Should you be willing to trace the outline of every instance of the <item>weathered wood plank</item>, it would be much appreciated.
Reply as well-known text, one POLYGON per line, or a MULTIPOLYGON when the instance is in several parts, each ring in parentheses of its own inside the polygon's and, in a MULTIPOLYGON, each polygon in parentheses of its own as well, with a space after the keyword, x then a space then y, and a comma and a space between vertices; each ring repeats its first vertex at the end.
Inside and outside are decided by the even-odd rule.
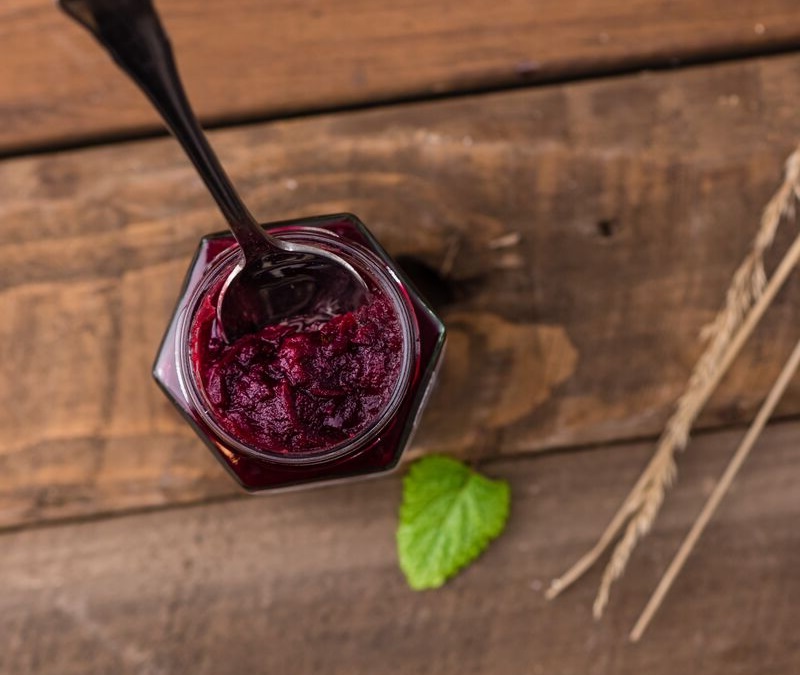
MULTIPOLYGON (((636 66, 661 65, 722 54, 754 53, 800 43, 800 20, 793 0, 761 0, 756 3, 728 3, 723 11, 715 0, 674 0, 667 2, 612 0, 565 3, 558 0, 509 0, 500 6, 480 0, 421 3, 414 0, 342 0, 329 6, 316 0, 283 2, 163 0, 159 3, 174 41, 190 94, 205 120, 214 121, 279 115, 294 112, 505 85, 636 66)), ((47 0, 6 0, 0 8, 0 39, 5 54, 0 72, 0 151, 161 128, 142 98, 77 27, 68 23, 47 0)))
POLYGON ((541 593, 548 580, 586 549, 624 495, 651 449, 642 445, 492 462, 484 470, 511 481, 513 500, 509 529, 475 565, 439 592, 414 593, 406 587, 396 566, 393 536, 401 480, 395 477, 328 489, 25 531, 0 537, 0 672, 21 675, 212 673, 453 674, 580 673, 594 675, 668 675, 697 672, 707 675, 784 675, 800 669, 800 604, 800 536, 796 525, 800 512, 796 491, 800 476, 800 426, 793 424, 768 429, 640 645, 625 645, 626 634, 735 446, 738 432, 702 437, 681 460, 681 478, 652 534, 634 555, 624 580, 616 587, 604 622, 592 622, 590 608, 599 573, 595 572, 556 602, 547 605, 541 593))
MULTIPOLYGON (((348 210, 360 214, 393 254, 416 257, 436 269, 451 260, 448 283, 454 297, 442 310, 450 329, 449 350, 439 387, 417 438, 417 451, 439 450, 478 458, 657 434, 699 353, 698 332, 715 313, 732 271, 747 248, 762 207, 779 179, 781 162, 800 136, 795 100, 800 100, 800 57, 783 58, 240 128, 213 135, 222 157, 256 213, 270 219, 348 210)), ((5 161, 0 169, 0 426, 0 525, 192 500, 235 490, 150 380, 149 368, 198 236, 221 227, 220 219, 174 142, 166 139, 5 161)), ((793 278, 703 418, 703 426, 744 422, 750 417, 797 337, 800 282, 793 278)), ((788 391, 782 413, 800 413, 800 385, 788 391)))

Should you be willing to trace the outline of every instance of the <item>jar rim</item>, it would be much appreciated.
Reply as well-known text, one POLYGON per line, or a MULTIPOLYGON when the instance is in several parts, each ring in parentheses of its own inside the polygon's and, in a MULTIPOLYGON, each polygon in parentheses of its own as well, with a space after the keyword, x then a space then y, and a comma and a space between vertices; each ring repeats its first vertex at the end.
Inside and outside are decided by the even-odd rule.
POLYGON ((190 335, 195 316, 203 300, 228 271, 243 258, 237 243, 221 252, 209 263, 189 297, 179 318, 175 339, 177 374, 180 387, 202 421, 227 445, 236 451, 258 459, 288 466, 303 466, 327 462, 358 453, 379 437, 398 410, 410 385, 419 339, 416 321, 402 282, 384 260, 365 247, 327 230, 311 226, 294 225, 270 229, 270 234, 292 242, 315 245, 330 249, 344 258, 372 281, 391 303, 400 323, 402 339, 401 367, 396 379, 392 393, 380 413, 363 429, 352 437, 333 445, 301 452, 278 453, 247 445, 224 429, 217 421, 218 416, 211 405, 193 362, 190 335))

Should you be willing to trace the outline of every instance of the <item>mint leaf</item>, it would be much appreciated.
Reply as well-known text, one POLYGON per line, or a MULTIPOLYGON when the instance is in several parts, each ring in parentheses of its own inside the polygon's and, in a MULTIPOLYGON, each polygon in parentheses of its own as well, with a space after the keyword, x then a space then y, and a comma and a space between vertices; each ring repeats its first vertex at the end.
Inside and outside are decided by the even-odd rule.
POLYGON ((415 590, 438 588, 449 578, 476 558, 503 530, 509 513, 510 489, 505 481, 487 479, 460 462, 443 456, 429 456, 415 462, 404 479, 403 494, 397 538, 399 564, 409 584, 415 590))

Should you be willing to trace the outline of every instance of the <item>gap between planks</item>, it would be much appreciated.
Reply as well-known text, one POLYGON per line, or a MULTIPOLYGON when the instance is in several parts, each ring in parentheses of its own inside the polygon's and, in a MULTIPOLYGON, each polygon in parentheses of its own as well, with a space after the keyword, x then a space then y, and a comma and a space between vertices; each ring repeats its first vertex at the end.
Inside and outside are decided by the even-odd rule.
MULTIPOLYGON (((454 90, 442 93, 432 92, 374 99, 355 103, 285 110, 277 114, 269 113, 211 116, 200 121, 205 131, 225 130, 283 121, 305 119, 377 109, 470 98, 521 90, 546 88, 597 80, 620 78, 645 73, 668 71, 681 71, 723 64, 774 58, 800 53, 800 40, 788 40, 756 48, 745 47, 726 53, 700 53, 668 61, 639 58, 628 63, 589 69, 578 69, 525 82, 499 82, 489 85, 454 90)), ((169 132, 159 124, 132 128, 124 131, 77 136, 66 140, 0 148, 0 162, 26 157, 152 140, 169 136, 169 132)))
MULTIPOLYGON (((114 510, 98 511, 85 515, 74 515, 61 518, 52 518, 0 527, 0 538, 21 532, 97 522, 154 513, 186 510, 208 506, 257 499, 268 499, 272 496, 312 490, 316 491, 333 490, 346 485, 362 481, 389 481, 403 474, 409 462, 402 460, 398 468, 387 474, 381 474, 356 480, 347 480, 303 488, 290 489, 273 493, 247 493, 231 482, 232 493, 199 498, 159 505, 146 505, 114 510)), ((608 441, 538 450, 519 455, 504 455, 471 461, 470 465, 482 470, 488 467, 490 472, 492 464, 524 463, 559 456, 608 451, 629 447, 638 447, 655 444, 657 437, 648 436, 639 438, 628 438, 617 441, 608 441)), ((748 424, 736 424, 697 430, 692 435, 693 441, 727 435, 747 429, 748 424)), ((800 427, 800 414, 773 418, 766 427, 766 431, 795 426, 800 427)), ((198 442, 198 452, 206 452, 205 448, 198 442)))

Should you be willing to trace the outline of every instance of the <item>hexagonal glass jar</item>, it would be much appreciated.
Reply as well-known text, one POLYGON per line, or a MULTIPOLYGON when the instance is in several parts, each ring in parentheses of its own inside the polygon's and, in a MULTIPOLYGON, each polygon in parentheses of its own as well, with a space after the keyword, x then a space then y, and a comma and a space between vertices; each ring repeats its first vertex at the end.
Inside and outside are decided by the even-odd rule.
POLYGON ((330 248, 344 257, 360 271, 378 279, 384 292, 391 297, 400 322, 404 348, 400 375, 382 412, 355 436, 335 446, 313 453, 270 453, 247 445, 224 430, 216 421, 193 372, 191 363, 189 331, 197 308, 210 289, 239 259, 239 249, 229 232, 204 236, 188 271, 176 308, 156 357, 153 374, 156 381, 221 463, 244 488, 251 491, 271 490, 386 472, 395 467, 411 437, 433 382, 445 341, 445 326, 398 267, 359 220, 351 214, 337 214, 275 223, 264 226, 275 236, 330 248))

